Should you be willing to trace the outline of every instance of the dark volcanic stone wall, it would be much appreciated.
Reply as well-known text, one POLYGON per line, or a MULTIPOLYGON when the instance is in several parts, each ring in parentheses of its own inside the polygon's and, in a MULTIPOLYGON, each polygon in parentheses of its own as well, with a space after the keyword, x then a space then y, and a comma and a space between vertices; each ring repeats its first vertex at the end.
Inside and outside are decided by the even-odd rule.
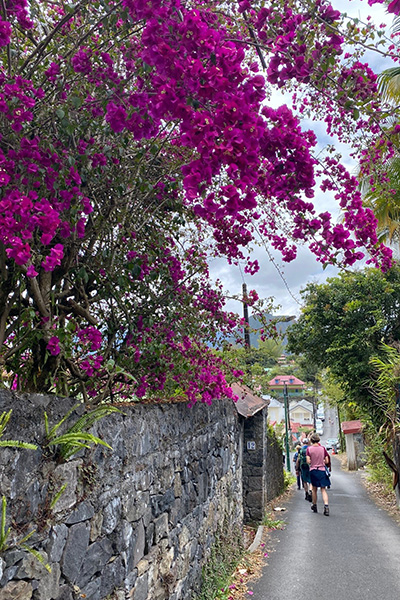
MULTIPOLYGON (((58 463, 40 447, 37 451, 0 447, 0 494, 7 499, 7 527, 11 525, 8 549, 0 553, 0 600, 102 600, 106 598, 144 600, 188 600, 199 588, 202 566, 209 553, 218 529, 222 527, 236 535, 241 529, 243 520, 242 483, 243 426, 231 401, 227 400, 210 406, 197 405, 190 409, 184 404, 123 406, 123 413, 107 416, 91 430, 111 445, 112 451, 100 446, 81 452, 65 463, 58 463), (50 573, 41 562, 18 543, 33 528, 35 532, 27 542, 51 568, 50 573), (65 490, 53 507, 58 492, 66 483, 65 490)), ((11 420, 2 439, 17 439, 42 444, 44 437, 44 410, 48 414, 51 427, 74 405, 74 400, 40 395, 16 395, 4 390, 0 392, 0 413, 13 409, 11 420)), ((67 423, 72 424, 79 415, 75 412, 67 423)))

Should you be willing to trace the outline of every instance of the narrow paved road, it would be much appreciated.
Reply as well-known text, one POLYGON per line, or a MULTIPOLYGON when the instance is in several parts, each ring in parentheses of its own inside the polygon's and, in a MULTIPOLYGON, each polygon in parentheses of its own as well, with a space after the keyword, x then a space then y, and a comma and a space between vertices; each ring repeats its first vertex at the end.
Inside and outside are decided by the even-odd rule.
POLYGON ((305 597, 315 597, 321 600, 378 600, 400 598, 400 528, 385 511, 378 508, 368 497, 360 480, 361 473, 341 471, 338 457, 332 456, 332 485, 329 491, 330 517, 322 515, 323 504, 319 491, 318 502, 318 515, 311 512, 309 502, 304 501, 304 492, 296 489, 287 503, 285 512, 275 512, 276 518, 285 519, 288 524, 284 530, 270 532, 266 547, 269 551, 268 564, 264 567, 262 577, 249 586, 255 600, 295 600, 305 597))

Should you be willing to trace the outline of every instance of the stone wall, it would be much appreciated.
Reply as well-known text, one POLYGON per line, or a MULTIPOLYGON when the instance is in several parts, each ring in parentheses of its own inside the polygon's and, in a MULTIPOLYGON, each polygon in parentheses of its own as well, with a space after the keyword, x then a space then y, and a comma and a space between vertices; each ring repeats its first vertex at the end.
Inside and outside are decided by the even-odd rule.
MULTIPOLYGON (((243 426, 230 400, 209 406, 199 405, 189 408, 184 404, 123 406, 123 413, 109 416, 95 426, 92 431, 113 446, 112 451, 100 446, 81 452, 65 463, 58 463, 40 448, 36 451, 0 447, 0 493, 7 498, 7 527, 11 525, 9 549, 0 553, 0 600, 102 600, 106 598, 142 600, 187 600, 199 589, 201 569, 220 528, 236 534, 241 531, 243 519, 242 480, 243 426), (34 528, 35 532, 27 542, 51 568, 51 574, 40 561, 17 543, 34 528), (66 488, 53 507, 53 502, 64 483, 66 488)), ((48 414, 51 427, 73 404, 73 400, 40 395, 18 396, 2 390, 0 394, 0 413, 13 409, 12 418, 2 438, 42 443, 44 436, 44 409, 48 414)), ((75 412, 68 421, 73 423, 78 416, 75 412)))
POLYGON ((266 454, 267 449, 266 440, 266 433, 267 409, 264 408, 252 416, 245 419, 244 424, 244 443, 243 466, 243 497, 244 519, 246 523, 258 523, 263 519, 266 502, 267 492, 266 454))
POLYGON ((281 446, 275 437, 267 434, 266 471, 268 475, 267 480, 267 501, 269 502, 282 493, 284 486, 283 452, 281 446))
POLYGON ((270 437, 267 426, 267 407, 244 420, 243 478, 243 506, 245 523, 260 523, 265 515, 267 503, 283 491, 284 483, 284 476, 282 454, 282 450, 275 437, 270 437))

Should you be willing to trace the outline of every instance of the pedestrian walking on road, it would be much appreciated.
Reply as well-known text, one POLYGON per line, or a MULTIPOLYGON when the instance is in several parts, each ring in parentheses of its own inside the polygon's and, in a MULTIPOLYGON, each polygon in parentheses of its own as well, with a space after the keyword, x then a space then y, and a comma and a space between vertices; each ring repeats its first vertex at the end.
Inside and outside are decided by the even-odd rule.
POLYGON ((307 457, 307 462, 310 469, 310 477, 312 488, 312 501, 311 510, 317 514, 317 491, 320 487, 324 506, 324 515, 329 517, 329 505, 328 494, 326 489, 330 484, 330 480, 326 473, 326 467, 329 463, 330 459, 326 448, 319 444, 320 438, 318 434, 315 433, 311 435, 310 440, 311 444, 307 449, 306 453, 307 457))
POLYGON ((308 447, 309 441, 306 437, 302 442, 303 446, 299 451, 298 457, 296 463, 296 469, 300 470, 301 478, 302 482, 305 493, 305 500, 312 501, 311 488, 310 470, 307 461, 307 456, 306 452, 308 447))
POLYGON ((299 443, 296 447, 296 452, 294 453, 293 460, 295 470, 297 485, 297 489, 300 490, 301 488, 301 476, 300 469, 297 465, 297 461, 300 449, 301 449, 301 445, 299 443))

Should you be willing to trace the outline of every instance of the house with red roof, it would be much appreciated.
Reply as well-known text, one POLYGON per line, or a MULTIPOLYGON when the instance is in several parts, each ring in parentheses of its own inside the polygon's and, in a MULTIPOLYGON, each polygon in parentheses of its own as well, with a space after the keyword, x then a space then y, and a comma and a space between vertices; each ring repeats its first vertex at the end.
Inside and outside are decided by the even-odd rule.
POLYGON ((293 375, 278 375, 269 381, 269 386, 272 391, 283 397, 285 386, 288 393, 289 398, 294 396, 298 397, 302 397, 306 388, 306 384, 302 381, 293 375))

